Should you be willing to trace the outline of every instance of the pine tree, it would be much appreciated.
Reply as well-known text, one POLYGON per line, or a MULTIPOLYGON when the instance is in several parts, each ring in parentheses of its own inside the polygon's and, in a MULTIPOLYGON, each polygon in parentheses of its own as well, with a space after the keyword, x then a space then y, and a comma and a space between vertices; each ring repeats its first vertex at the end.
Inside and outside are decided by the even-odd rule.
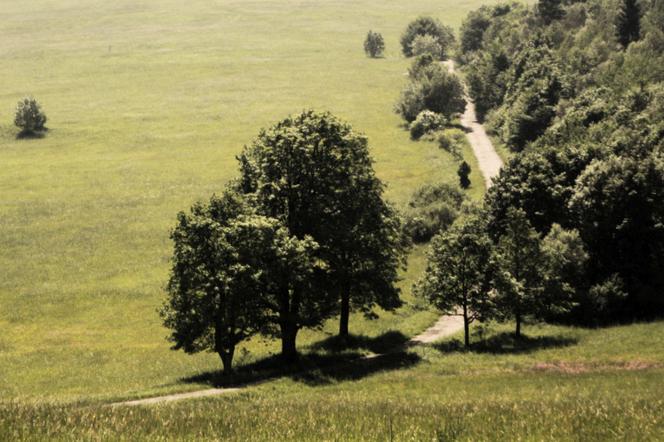
POLYGON ((632 42, 637 41, 640 36, 640 18, 641 12, 637 0, 622 0, 620 6, 616 19, 616 36, 621 45, 625 48, 632 42))

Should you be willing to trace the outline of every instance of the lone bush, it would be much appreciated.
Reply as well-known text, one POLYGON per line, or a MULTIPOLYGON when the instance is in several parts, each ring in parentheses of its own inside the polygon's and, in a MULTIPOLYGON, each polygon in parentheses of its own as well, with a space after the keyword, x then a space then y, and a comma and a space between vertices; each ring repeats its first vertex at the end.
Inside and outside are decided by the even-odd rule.
POLYGON ((460 186, 464 189, 470 187, 471 182, 469 178, 470 173, 471 169, 470 165, 464 160, 460 165, 457 173, 459 177, 460 186))
POLYGON ((446 124, 446 120, 444 116, 428 110, 421 111, 414 121, 410 125, 410 135, 413 140, 418 140, 424 135, 435 131, 441 128, 446 124))
POLYGON ((368 33, 364 43, 364 48, 365 52, 369 57, 373 58, 382 57, 385 47, 384 39, 380 33, 374 32, 370 30, 368 33))
POLYGON ((449 27, 442 24, 439 20, 429 17, 420 17, 410 23, 401 38, 402 52, 406 57, 410 57, 414 55, 412 46, 414 41, 417 36, 421 36, 428 35, 434 38, 441 47, 441 57, 444 57, 447 51, 454 44, 454 37, 453 30, 449 27))
POLYGON ((33 133, 44 130, 47 118, 36 99, 32 97, 26 97, 18 102, 16 110, 14 124, 18 127, 22 129, 22 133, 33 133))

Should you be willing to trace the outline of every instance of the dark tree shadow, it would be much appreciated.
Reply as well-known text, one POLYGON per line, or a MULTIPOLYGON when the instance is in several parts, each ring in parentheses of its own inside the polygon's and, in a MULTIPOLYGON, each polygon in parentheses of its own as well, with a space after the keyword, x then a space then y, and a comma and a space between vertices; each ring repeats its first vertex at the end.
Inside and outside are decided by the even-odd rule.
POLYGON ((351 334, 346 337, 332 336, 314 344, 310 348, 314 350, 323 350, 331 352, 340 352, 348 350, 367 350, 373 353, 386 353, 405 346, 409 338, 400 332, 394 331, 389 331, 375 337, 368 337, 364 335, 355 335, 351 334))
POLYGON ((471 344, 470 348, 466 349, 460 340, 453 340, 433 345, 435 348, 443 353, 462 352, 467 351, 485 354, 518 354, 529 353, 538 350, 550 348, 566 347, 578 343, 577 339, 561 336, 543 336, 531 337, 524 335, 517 339, 512 332, 504 332, 471 344))
POLYGON ((17 134, 16 137, 17 140, 30 139, 40 139, 44 138, 48 130, 49 129, 45 128, 43 130, 37 131, 22 131, 17 134))
POLYGON ((450 123, 446 126, 454 129, 458 129, 464 132, 465 133, 469 133, 473 131, 469 128, 464 126, 459 123, 450 123))
POLYGON ((206 372, 198 375, 180 379, 180 382, 206 384, 216 387, 236 387, 259 383, 280 378, 289 378, 312 386, 323 385, 334 382, 356 380, 383 371, 407 368, 416 364, 421 360, 417 354, 405 350, 404 345, 407 338, 399 332, 389 332, 375 338, 360 336, 351 336, 349 340, 343 343, 336 338, 328 338, 309 347, 316 350, 327 350, 331 353, 312 352, 301 354, 296 361, 286 364, 278 354, 238 367, 232 375, 227 376, 220 370, 206 372), (359 349, 367 349, 377 354, 368 356, 357 351, 359 349))

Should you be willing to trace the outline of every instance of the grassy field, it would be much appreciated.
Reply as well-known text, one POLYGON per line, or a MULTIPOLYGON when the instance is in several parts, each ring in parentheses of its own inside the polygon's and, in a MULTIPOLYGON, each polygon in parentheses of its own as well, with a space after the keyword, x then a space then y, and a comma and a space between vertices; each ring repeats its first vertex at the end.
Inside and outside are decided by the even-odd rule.
MULTIPOLYGON (((485 0, 461 2, 419 1, 281 1, 81 0, 3 2, 0 12, 0 85, 0 331, 0 397, 27 400, 45 399, 62 401, 129 396, 195 388, 178 380, 219 366, 215 355, 188 356, 169 351, 156 311, 162 300, 170 250, 168 233, 177 212, 219 190, 237 172, 234 157, 263 127, 308 107, 331 110, 369 136, 378 174, 388 185, 387 197, 402 206, 419 184, 456 180, 456 162, 433 143, 411 141, 391 109, 405 80, 408 61, 400 57, 398 39, 407 22, 421 14, 432 14, 456 28, 465 14, 485 0), (12 125, 15 102, 26 93, 38 97, 48 115, 50 131, 44 139, 18 139, 12 125), (367 60, 362 50, 362 40, 370 28, 382 32, 388 45, 385 59, 367 60)), ((371 323, 355 316, 350 324, 354 332, 375 335, 391 329, 410 335, 422 330, 436 317, 434 312, 415 309, 409 287, 423 267, 423 251, 415 250, 403 286, 407 307, 371 323)), ((245 362, 275 350, 274 343, 250 342, 245 362)), ((301 343, 313 342, 333 332, 333 324, 324 331, 302 333, 301 343)), ((476 166, 470 195, 477 199, 483 191, 476 166)))
POLYGON ((350 362, 344 365, 281 378, 228 396, 141 408, 111 408, 93 404, 69 405, 0 403, 0 435, 13 440, 114 440, 121 439, 176 440, 206 439, 219 440, 528 440, 661 440, 664 436, 664 327, 662 322, 596 330, 536 325, 526 325, 528 339, 515 343, 505 326, 492 325, 481 339, 475 335, 474 351, 461 351, 460 336, 427 348, 414 348, 375 359, 350 362))

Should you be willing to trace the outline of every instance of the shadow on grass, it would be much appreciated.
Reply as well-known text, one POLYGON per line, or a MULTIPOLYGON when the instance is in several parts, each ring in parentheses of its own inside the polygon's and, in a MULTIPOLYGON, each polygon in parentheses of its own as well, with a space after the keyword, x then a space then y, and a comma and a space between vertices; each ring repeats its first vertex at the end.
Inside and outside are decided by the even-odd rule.
POLYGON ((408 339, 399 332, 389 332, 374 339, 363 336, 351 336, 343 342, 337 338, 328 338, 310 347, 315 350, 327 350, 332 353, 322 353, 314 352, 301 354, 296 361, 286 364, 278 354, 236 368, 235 372, 230 376, 225 376, 221 370, 207 372, 180 380, 185 383, 204 383, 216 387, 235 387, 259 383, 280 378, 288 378, 312 386, 323 385, 336 382, 360 379, 382 371, 402 369, 410 367, 418 363, 421 359, 417 354, 406 351, 403 346, 408 339), (379 354, 368 356, 357 351, 359 349, 366 349, 379 354))
POLYGON ((36 131, 22 131, 17 134, 16 137, 17 140, 30 139, 41 139, 45 137, 48 130, 47 128, 42 129, 44 130, 36 131))
POLYGON ((331 352, 341 352, 347 350, 367 350, 376 353, 386 353, 405 346, 409 338, 402 333, 395 331, 389 331, 375 337, 369 337, 362 335, 350 335, 346 337, 333 336, 313 344, 310 348, 314 350, 323 350, 331 352))
POLYGON ((453 340, 433 345, 436 349, 443 353, 461 352, 466 351, 485 354, 518 354, 529 353, 538 350, 550 348, 566 347, 578 343, 577 339, 561 336, 543 336, 531 337, 524 335, 517 339, 512 332, 504 332, 471 344, 470 348, 466 349, 460 340, 453 340))

